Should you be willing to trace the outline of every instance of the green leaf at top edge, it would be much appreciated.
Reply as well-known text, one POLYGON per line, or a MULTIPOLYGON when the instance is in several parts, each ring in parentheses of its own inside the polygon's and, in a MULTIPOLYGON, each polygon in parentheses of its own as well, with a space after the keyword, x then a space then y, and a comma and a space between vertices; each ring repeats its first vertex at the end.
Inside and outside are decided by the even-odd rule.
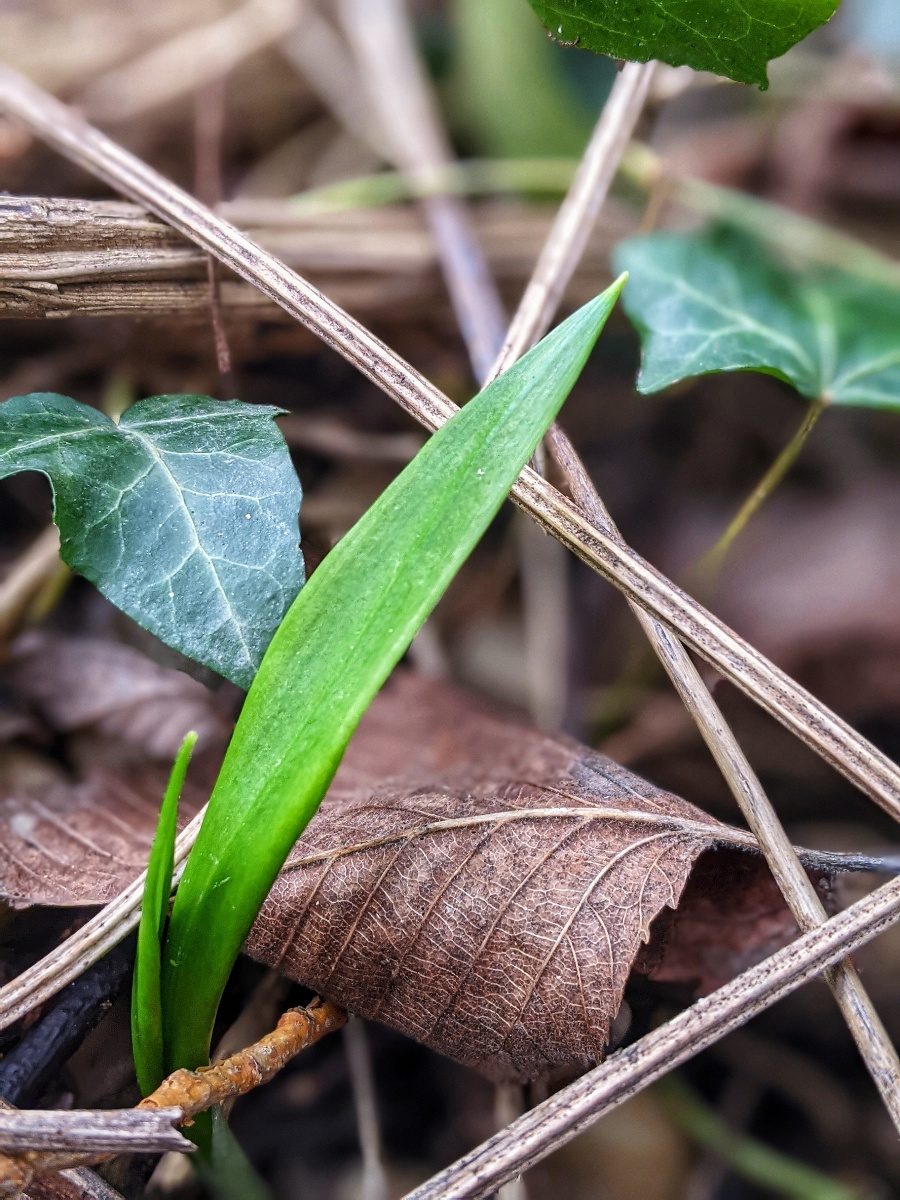
POLYGON ((617 268, 631 273, 622 304, 641 335, 643 354, 637 390, 651 394, 683 379, 719 371, 754 370, 774 375, 791 384, 801 395, 836 405, 900 408, 900 291, 832 268, 790 269, 755 239, 723 226, 698 233, 657 233, 626 239, 616 247, 613 258, 617 268))
POLYGON ((163 956, 163 1017, 168 1068, 195 1067, 207 1061, 212 1027, 221 992, 246 935, 290 849, 317 809, 361 716, 494 516, 574 384, 620 292, 622 280, 574 314, 444 425, 323 561, 286 616, 272 642, 244 705, 175 901, 163 956))
POLYGON ((787 51, 834 15, 841 0, 528 0, 554 37, 615 58, 641 62, 657 59, 674 66, 686 65, 764 88, 768 86, 767 64, 787 51))
POLYGON ((189 395, 157 396, 134 403, 117 425, 104 414, 62 395, 38 393, 13 398, 0 405, 0 478, 26 470, 42 471, 51 481, 63 560, 135 621, 182 654, 209 667, 243 687, 249 687, 271 637, 305 579, 297 522, 301 490, 283 438, 273 420, 279 409, 189 395))

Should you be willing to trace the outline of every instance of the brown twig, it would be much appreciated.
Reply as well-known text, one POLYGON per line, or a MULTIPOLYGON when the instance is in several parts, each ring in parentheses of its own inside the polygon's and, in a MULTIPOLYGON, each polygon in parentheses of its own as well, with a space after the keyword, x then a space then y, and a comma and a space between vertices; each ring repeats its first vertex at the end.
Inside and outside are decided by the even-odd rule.
POLYGON ((347 1013, 329 1001, 316 999, 306 1007, 287 1010, 279 1020, 275 1030, 266 1035, 250 1047, 207 1067, 194 1071, 183 1069, 174 1072, 149 1096, 138 1105, 139 1109, 180 1107, 183 1112, 182 1123, 189 1123, 196 1115, 232 1097, 242 1095, 266 1083, 295 1056, 327 1034, 341 1027, 347 1019, 347 1013))
MULTIPOLYGON (((123 1200, 122 1196, 99 1176, 86 1168, 74 1168, 34 1180, 29 1187, 27 1200, 123 1200)), ((7 1113, 16 1111, 15 1107, 0 1096, 0 1112, 7 1113)))
POLYGON ((112 1113, 77 1112, 44 1114, 16 1113, 12 1125, 34 1123, 37 1116, 69 1121, 70 1125, 82 1124, 87 1132, 68 1139, 63 1150, 55 1148, 20 1154, 0 1154, 0 1196, 14 1195, 39 1174, 104 1162, 112 1155, 96 1151, 187 1149, 191 1143, 169 1128, 173 1122, 188 1124, 200 1113, 235 1096, 243 1095, 267 1082, 296 1055, 346 1022, 346 1012, 329 1002, 315 999, 308 1007, 287 1010, 280 1019, 276 1029, 246 1049, 208 1067, 196 1071, 180 1070, 173 1073, 134 1109, 112 1113), (143 1125, 167 1126, 167 1142, 163 1144, 163 1130, 138 1144, 132 1127, 143 1125), (130 1133, 131 1141, 124 1140, 120 1127, 130 1133))
MULTIPOLYGON (((120 202, 0 195, 0 316, 36 319, 77 315, 204 313, 209 307, 205 254, 141 208, 120 202)), ((239 225, 252 228, 261 244, 297 270, 313 273, 330 294, 367 311, 400 302, 416 304, 438 297, 435 246, 416 209, 391 207, 308 213, 285 201, 235 200, 223 203, 218 210, 239 225)), ((494 275, 506 286, 520 287, 527 278, 549 228, 548 209, 499 201, 472 213, 476 235, 494 275)), ((588 299, 606 273, 609 252, 615 239, 634 231, 628 212, 618 207, 602 230, 595 231, 571 291, 573 299, 588 299)), ((290 321, 285 312, 251 285, 226 277, 221 287, 225 310, 290 321)))
POLYGON ((110 1153, 184 1151, 190 1147, 185 1138, 172 1127, 182 1120, 182 1109, 176 1105, 169 1105, 151 1113, 123 1110, 100 1111, 94 1110, 20 1110, 0 1112, 0 1153, 19 1156, 27 1152, 52 1153, 80 1153, 86 1150, 110 1153))

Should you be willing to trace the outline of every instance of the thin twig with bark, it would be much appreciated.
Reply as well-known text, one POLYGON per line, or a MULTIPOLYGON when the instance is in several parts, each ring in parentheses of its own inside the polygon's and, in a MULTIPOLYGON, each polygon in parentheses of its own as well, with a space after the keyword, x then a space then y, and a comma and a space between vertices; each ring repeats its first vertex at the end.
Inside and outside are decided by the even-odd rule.
POLYGON ((198 1071, 177 1070, 135 1108, 112 1113, 82 1112, 54 1113, 0 1112, 0 1144, 8 1149, 16 1135, 20 1145, 42 1121, 49 1126, 54 1118, 69 1138, 62 1140, 59 1133, 51 1143, 42 1127, 43 1149, 28 1153, 0 1154, 0 1196, 13 1196, 39 1174, 104 1162, 111 1154, 127 1150, 188 1150, 191 1144, 171 1127, 173 1123, 189 1124, 197 1114, 266 1083, 296 1055, 345 1023, 347 1014, 331 1002, 315 1000, 305 1008, 288 1009, 279 1020, 277 1028, 246 1049, 198 1071), (154 1140, 148 1137, 138 1144, 144 1125, 156 1131, 154 1140))

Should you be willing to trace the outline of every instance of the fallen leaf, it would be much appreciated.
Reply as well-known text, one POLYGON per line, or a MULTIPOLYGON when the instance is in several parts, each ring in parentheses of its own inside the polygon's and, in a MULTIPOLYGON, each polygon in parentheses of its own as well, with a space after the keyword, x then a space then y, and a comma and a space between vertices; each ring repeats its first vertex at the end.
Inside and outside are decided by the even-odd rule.
POLYGON ((675 906, 699 853, 728 836, 726 826, 571 740, 547 736, 484 711, 461 693, 413 676, 400 674, 369 712, 324 805, 291 855, 248 940, 247 952, 360 1015, 378 1020, 496 1079, 534 1079, 560 1067, 578 1071, 601 1059, 633 963, 661 909, 675 906))
MULTIPOLYGON (((762 857, 723 848, 699 856, 675 911, 666 909, 657 920, 651 942, 640 951, 634 969, 656 981, 690 984, 694 995, 707 995, 789 943, 799 933, 795 921, 787 909, 776 882, 762 857)), ((825 877, 813 873, 814 881, 818 883, 825 877)))
MULTIPOLYGON (((75 906, 100 904, 111 900, 145 869, 168 772, 164 768, 132 765, 127 771, 101 770, 79 783, 64 782, 41 790, 0 790, 0 898, 17 907, 34 904, 75 906)), ((180 826, 196 812, 206 798, 205 791, 194 786, 184 788, 180 826)))
MULTIPOLYGON (((561 1070, 580 1070, 601 1059, 632 965, 655 978, 709 986, 795 933, 788 911, 767 888, 767 870, 758 855, 717 853, 703 857, 703 874, 688 886, 691 904, 674 914, 695 862, 709 847, 748 842, 741 834, 571 739, 550 736, 481 707, 467 693, 400 671, 373 703, 356 733, 324 804, 293 851, 247 942, 247 952, 358 1014, 383 1022, 497 1079, 526 1079, 561 1070)), ((0 894, 19 904, 72 905, 104 903, 145 867, 166 778, 162 767, 97 772, 83 782, 18 791, 0 798, 0 894)), ((207 794, 189 775, 180 817, 192 816, 207 794)))
POLYGON ((145 868, 170 763, 186 731, 197 729, 203 749, 183 798, 181 822, 188 820, 205 801, 232 723, 216 697, 200 683, 181 672, 162 667, 135 649, 107 639, 35 633, 20 638, 11 649, 2 678, 11 703, 31 710, 28 723, 11 733, 39 744, 62 736, 63 758, 77 767, 74 773, 30 744, 11 743, 0 751, 0 897, 16 906, 97 904, 110 900, 145 868), (86 764, 79 778, 78 763, 86 764))
POLYGON ((151 758, 171 763, 186 732, 196 730, 200 750, 225 744, 232 724, 217 708, 209 691, 200 683, 180 671, 162 667, 134 648, 107 639, 34 633, 23 636, 12 647, 8 669, 9 684, 19 700, 27 702, 55 733, 91 732, 120 740, 151 758))

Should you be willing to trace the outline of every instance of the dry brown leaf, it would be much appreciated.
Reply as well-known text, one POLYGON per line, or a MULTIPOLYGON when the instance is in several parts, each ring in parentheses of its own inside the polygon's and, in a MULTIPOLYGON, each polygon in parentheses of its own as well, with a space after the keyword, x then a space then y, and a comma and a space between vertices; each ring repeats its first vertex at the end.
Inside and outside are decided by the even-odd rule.
POLYGON ((230 733, 230 722, 216 708, 206 687, 182 672, 162 667, 134 648, 107 639, 34 633, 21 637, 12 648, 8 670, 11 687, 19 699, 31 705, 57 734, 87 730, 132 746, 151 758, 171 762, 185 734, 192 729, 199 734, 199 750, 224 743, 230 733))
POLYGON ((728 836, 727 829, 678 797, 660 791, 611 761, 568 739, 554 738, 486 713, 463 694, 411 675, 399 675, 370 711, 322 809, 295 849, 250 934, 248 952, 354 1012, 381 1021, 497 1079, 530 1079, 560 1068, 580 1070, 601 1059, 634 960, 662 908, 676 906, 694 861, 702 851, 728 836))
MULTIPOLYGON (((688 983, 694 995, 707 995, 789 943, 799 932, 764 858, 722 847, 699 856, 675 911, 667 908, 656 921, 651 942, 642 948, 633 969, 659 982, 688 983)), ((818 883, 828 882, 826 877, 814 872, 811 877, 818 883)))
MULTIPOLYGON (((0 781, 0 898, 14 905, 93 905, 109 901, 145 869, 168 772, 162 767, 132 765, 128 770, 100 770, 79 783, 59 782, 50 787, 25 787, 21 781, 4 789, 0 781)), ((186 823, 206 798, 205 792, 189 781, 182 796, 181 821, 186 823)))
MULTIPOLYGON (((14 904, 73 905, 103 903, 114 897, 145 868, 169 766, 185 733, 192 728, 200 732, 202 750, 185 791, 181 817, 187 821, 205 800, 230 725, 206 688, 180 671, 163 668, 135 649, 105 639, 42 634, 28 634, 15 643, 3 674, 13 702, 30 708, 50 735, 90 735, 90 747, 66 740, 65 755, 70 761, 82 757, 90 765, 77 782, 59 763, 22 744, 0 745, 0 898, 14 904)), ((11 733, 41 738, 40 724, 36 730, 27 725, 11 733)))
MULTIPOLYGON (((354 1012, 377 1019, 498 1079, 529 1079, 558 1069, 579 1070, 601 1059, 632 965, 661 979, 709 983, 738 969, 744 959, 794 936, 790 915, 765 887, 765 866, 753 856, 709 856, 722 863, 714 890, 700 883, 696 900, 674 919, 656 921, 654 946, 644 949, 656 917, 676 906, 695 861, 707 848, 747 838, 571 739, 552 737, 488 711, 450 687, 401 671, 378 697, 355 735, 323 807, 297 845, 250 935, 248 952, 354 1012)), ((140 771, 95 773, 81 784, 18 790, 0 798, 0 893, 19 903, 84 904, 108 901, 145 866, 165 779, 162 769, 140 771)), ((187 791, 182 816, 194 813, 205 795, 195 782, 187 791)))

